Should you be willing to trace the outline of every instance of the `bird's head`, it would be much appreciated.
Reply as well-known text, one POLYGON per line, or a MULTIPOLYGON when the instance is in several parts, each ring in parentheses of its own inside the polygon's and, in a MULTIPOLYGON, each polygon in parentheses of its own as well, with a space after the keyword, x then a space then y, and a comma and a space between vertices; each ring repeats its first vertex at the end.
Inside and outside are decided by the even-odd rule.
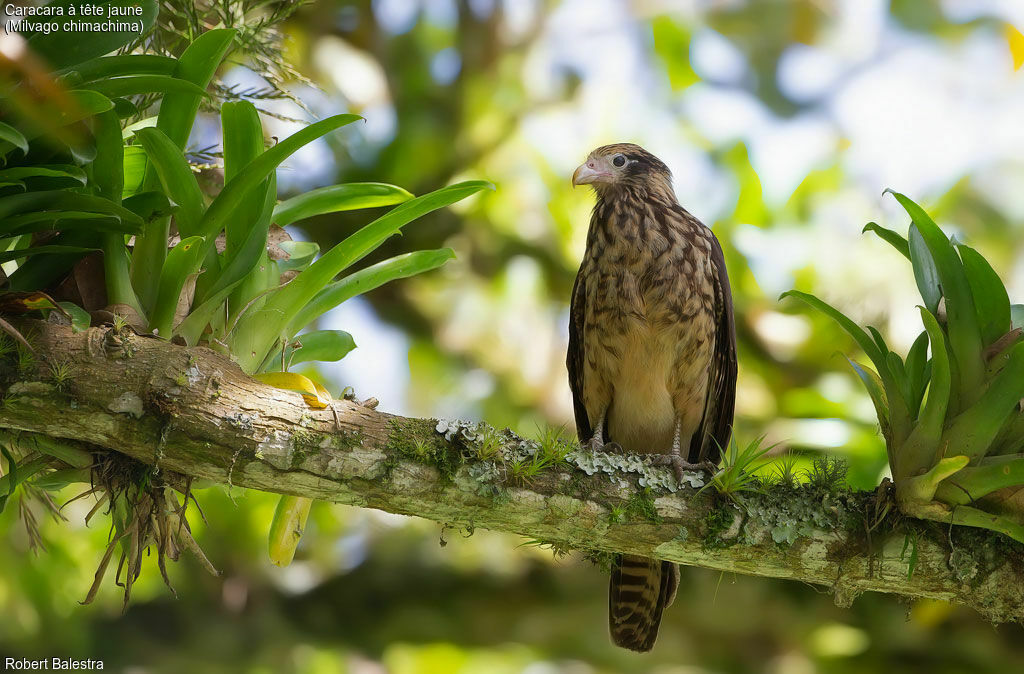
POLYGON ((619 191, 642 192, 663 192, 674 199, 674 193, 671 186, 671 173, 666 164, 636 144, 623 143, 603 146, 592 151, 585 162, 575 170, 572 181, 574 186, 588 184, 593 186, 599 196, 609 196, 619 191))

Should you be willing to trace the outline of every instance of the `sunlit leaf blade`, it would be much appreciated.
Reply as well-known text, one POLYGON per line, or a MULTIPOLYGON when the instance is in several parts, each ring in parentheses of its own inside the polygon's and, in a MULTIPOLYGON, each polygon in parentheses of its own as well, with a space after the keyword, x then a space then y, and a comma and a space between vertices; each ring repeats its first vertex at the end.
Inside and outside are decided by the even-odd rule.
POLYGON ((259 259, 266 247, 268 231, 266 227, 255 227, 250 230, 247 239, 216 278, 215 282, 204 290, 202 297, 197 298, 197 304, 176 329, 176 333, 181 335, 189 345, 194 345, 210 322, 215 312, 222 309, 223 305, 229 294, 245 279, 259 259))
POLYGON ((998 275, 983 256, 971 247, 959 243, 957 247, 970 285, 984 346, 990 345, 1009 331, 1011 326, 1010 302, 1006 289, 998 275))
MULTIPOLYGON (((142 235, 137 238, 132 254, 132 281, 138 295, 145 307, 149 307, 155 300, 160 271, 167 253, 167 242, 169 230, 169 219, 165 217, 149 221, 142 235)), ((236 35, 236 31, 232 29, 213 29, 202 33, 190 43, 180 57, 174 74, 176 78, 188 81, 205 91, 236 35)), ((157 126, 172 141, 179 150, 183 150, 187 141, 203 96, 196 94, 179 94, 162 98, 157 126)), ((139 190, 156 190, 158 180, 155 169, 150 167, 139 190)))
POLYGON ((394 205, 411 199, 414 195, 399 187, 382 183, 349 183, 320 188, 299 195, 283 202, 276 207, 274 213, 274 223, 284 226, 303 219, 326 213, 394 205))
POLYGON ((259 366, 274 341, 278 339, 297 313, 336 275, 374 249, 409 222, 426 214, 460 200, 492 185, 485 181, 469 181, 446 187, 403 203, 355 233, 334 247, 289 283, 273 294, 262 310, 244 318, 240 324, 235 338, 242 356, 243 369, 250 371, 259 366))
POLYGON ((909 260, 910 258, 909 245, 907 239, 892 230, 883 227, 874 222, 870 222, 863 228, 862 233, 872 231, 882 239, 891 245, 909 260))
POLYGON ((456 256, 450 248, 432 250, 418 251, 397 256, 364 268, 324 287, 294 316, 287 329, 288 334, 294 334, 323 314, 351 298, 374 289, 390 281, 415 275, 437 268, 456 256))
POLYGON ((123 198, 126 198, 139 192, 142 187, 148 164, 147 156, 144 149, 140 146, 132 146, 125 147, 123 162, 124 177, 123 198))
POLYGON ((267 150, 252 161, 229 182, 209 206, 201 223, 199 233, 209 238, 207 246, 212 245, 215 237, 252 189, 264 181, 277 166, 300 148, 336 129, 360 119, 358 115, 340 114, 310 125, 298 131, 267 150))
POLYGON ((166 135, 157 128, 143 128, 136 133, 152 165, 156 170, 166 194, 179 207, 174 218, 182 237, 186 237, 196 235, 205 207, 202 191, 184 155, 166 135))
POLYGON ((950 400, 951 382, 950 366, 944 334, 935 317, 924 307, 920 307, 920 314, 930 342, 932 355, 931 378, 927 397, 916 424, 906 441, 893 458, 892 466, 894 479, 898 480, 917 474, 921 470, 929 468, 933 464, 937 447, 941 437, 950 400))
MULTIPOLYGON (((334 362, 342 359, 357 346, 349 332, 338 330, 318 330, 301 334, 290 341, 284 355, 284 363, 289 367, 298 363, 311 361, 334 362)), ((281 368, 281 351, 279 347, 265 360, 261 371, 272 371, 281 368)))
MULTIPOLYGON (((256 107, 248 101, 231 101, 223 104, 221 110, 222 123, 225 185, 230 185, 238 174, 264 151, 264 139, 262 125, 256 107)), ((226 248, 225 253, 229 259, 246 238, 251 228, 256 225, 266 198, 266 192, 270 186, 269 181, 263 180, 250 188, 251 193, 240 201, 235 214, 225 222, 226 248)))
MULTIPOLYGON (((178 60, 178 65, 173 77, 190 82, 201 90, 205 90, 228 50, 236 33, 235 29, 211 29, 203 33, 190 43, 178 60)), ((203 96, 199 94, 169 96, 162 100, 158 122, 158 126, 179 149, 183 149, 193 125, 195 116, 203 96)))
POLYGON ((912 420, 917 417, 926 387, 930 367, 927 359, 928 337, 927 331, 923 331, 914 342, 908 353, 905 363, 905 370, 909 386, 910 398, 908 409, 912 420))
POLYGON ((938 306, 941 299, 941 287, 938 272, 930 253, 915 224, 911 223, 908 235, 909 242, 908 246, 916 283, 925 306, 928 310, 934 314, 938 312, 938 306))
MULTIPOLYGON (((957 390, 962 404, 970 404, 980 395, 984 374, 984 364, 982 358, 982 339, 970 286, 960 258, 946 236, 923 209, 904 195, 889 190, 907 211, 925 244, 936 269, 945 301, 946 319, 946 328, 959 377, 957 390)), ((914 242, 910 241, 912 257, 914 253, 914 242)))
POLYGON ((169 253, 161 271, 156 302, 153 309, 150 324, 151 330, 165 338, 170 338, 174 316, 182 290, 188 278, 196 269, 201 251, 202 237, 192 236, 181 240, 169 253))

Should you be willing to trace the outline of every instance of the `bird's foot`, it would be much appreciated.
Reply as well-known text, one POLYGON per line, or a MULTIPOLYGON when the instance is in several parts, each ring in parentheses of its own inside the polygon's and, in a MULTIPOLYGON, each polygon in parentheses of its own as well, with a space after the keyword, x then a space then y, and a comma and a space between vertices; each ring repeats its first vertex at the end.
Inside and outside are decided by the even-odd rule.
POLYGON ((651 462, 655 465, 667 465, 672 467, 677 483, 682 484, 683 480, 683 475, 685 471, 707 471, 710 475, 714 475, 718 467, 709 461, 704 461, 696 463, 691 463, 687 461, 680 456, 675 454, 657 454, 651 456, 651 462))
POLYGON ((601 439, 594 437, 589 442, 587 446, 590 451, 600 451, 608 453, 623 453, 623 448, 616 441, 606 443, 601 439))

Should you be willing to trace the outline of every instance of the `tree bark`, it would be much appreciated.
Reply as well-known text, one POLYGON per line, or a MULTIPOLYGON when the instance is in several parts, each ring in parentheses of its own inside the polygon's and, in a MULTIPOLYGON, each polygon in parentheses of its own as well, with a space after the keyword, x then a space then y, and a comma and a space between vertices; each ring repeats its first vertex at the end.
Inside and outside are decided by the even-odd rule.
POLYGON ((781 485, 724 496, 705 486, 704 473, 688 473, 679 487, 668 469, 651 465, 640 457, 607 454, 528 440, 478 424, 398 417, 342 399, 323 409, 310 408, 300 394, 267 386, 247 376, 229 358, 203 347, 187 348, 122 330, 94 328, 74 335, 69 327, 23 320, 18 325, 37 352, 36 366, 18 369, 11 352, 0 362, 4 392, 0 428, 43 435, 87 450, 117 452, 154 467, 156 474, 188 476, 220 483, 418 516, 459 527, 480 527, 519 534, 556 547, 599 553, 630 553, 731 572, 796 580, 832 588, 838 603, 847 604, 864 590, 955 601, 975 608, 996 622, 1018 620, 1024 613, 1024 558, 1019 545, 990 532, 900 518, 887 493, 849 491, 825 475, 805 485, 781 485))

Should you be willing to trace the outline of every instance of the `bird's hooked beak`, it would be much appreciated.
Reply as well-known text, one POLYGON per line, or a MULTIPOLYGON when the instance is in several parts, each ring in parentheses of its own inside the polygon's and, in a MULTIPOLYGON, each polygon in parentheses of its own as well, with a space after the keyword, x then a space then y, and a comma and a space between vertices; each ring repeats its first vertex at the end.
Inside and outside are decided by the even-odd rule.
POLYGON ((572 182, 573 186, 591 184, 603 181, 611 176, 610 172, 603 170, 596 159, 589 158, 586 162, 578 167, 573 174, 572 182))

